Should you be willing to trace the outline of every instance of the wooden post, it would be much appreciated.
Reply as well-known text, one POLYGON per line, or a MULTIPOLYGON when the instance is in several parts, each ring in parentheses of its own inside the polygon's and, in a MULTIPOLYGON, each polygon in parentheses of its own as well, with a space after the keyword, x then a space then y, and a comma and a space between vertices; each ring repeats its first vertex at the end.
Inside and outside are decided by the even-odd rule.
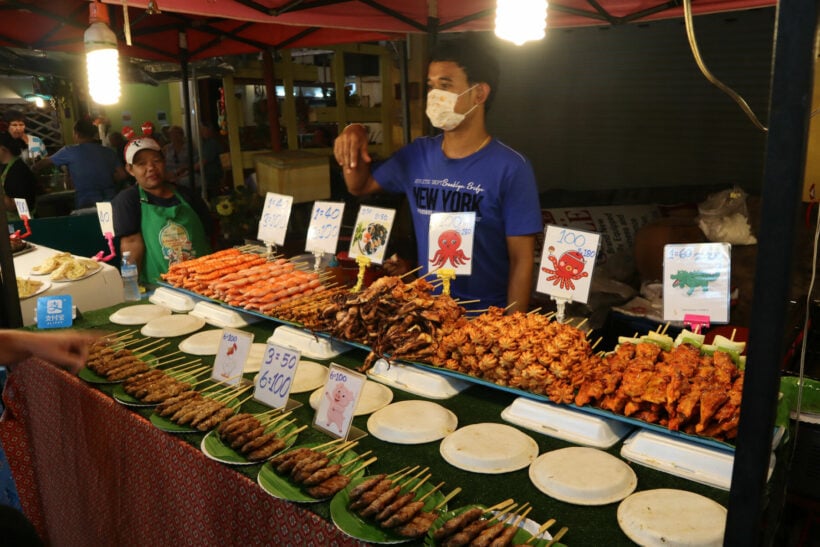
POLYGON ((281 150, 279 115, 278 103, 276 95, 275 76, 275 66, 272 52, 269 50, 262 51, 263 61, 263 77, 266 90, 266 97, 268 120, 272 150, 277 152, 281 150))

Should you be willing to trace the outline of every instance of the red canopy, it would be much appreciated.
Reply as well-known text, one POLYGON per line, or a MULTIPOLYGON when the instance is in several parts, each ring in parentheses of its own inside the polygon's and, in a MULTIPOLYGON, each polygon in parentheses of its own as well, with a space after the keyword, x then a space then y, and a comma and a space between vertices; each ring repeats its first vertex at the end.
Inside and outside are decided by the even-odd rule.
MULTIPOLYGON (((254 52, 267 48, 314 47, 335 44, 401 38, 407 33, 444 32, 493 29, 495 0, 301 0, 153 0, 162 13, 151 15, 146 13, 149 0, 103 0, 109 7, 112 28, 120 39, 121 53, 136 58, 171 61, 179 61, 183 55, 179 45, 179 32, 185 30, 190 60, 254 52), (132 46, 125 45, 124 3, 127 7, 132 46)), ((88 26, 88 2, 84 0, 4 0, 0 5, 0 46, 71 52, 83 51, 83 32, 88 26)), ((677 0, 564 0, 549 4, 548 25, 552 28, 591 25, 608 25, 682 16, 682 8, 677 0)), ((710 13, 775 5, 776 0, 692 0, 695 14, 710 13)))

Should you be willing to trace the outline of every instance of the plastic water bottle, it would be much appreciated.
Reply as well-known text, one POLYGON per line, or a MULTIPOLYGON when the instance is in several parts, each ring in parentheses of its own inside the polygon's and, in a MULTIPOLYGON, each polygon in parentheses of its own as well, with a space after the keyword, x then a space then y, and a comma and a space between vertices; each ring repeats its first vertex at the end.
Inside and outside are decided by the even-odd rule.
POLYGON ((140 301, 140 293, 138 281, 138 272, 137 267, 130 259, 130 251, 125 251, 122 256, 121 265, 121 275, 123 283, 123 292, 125 301, 140 301))

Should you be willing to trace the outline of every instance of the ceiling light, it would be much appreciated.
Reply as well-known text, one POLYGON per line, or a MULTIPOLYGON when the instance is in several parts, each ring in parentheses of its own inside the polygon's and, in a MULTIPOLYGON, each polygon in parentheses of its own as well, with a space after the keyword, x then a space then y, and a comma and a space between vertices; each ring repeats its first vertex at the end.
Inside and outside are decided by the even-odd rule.
POLYGON ((547 0, 497 0, 495 34, 500 38, 514 43, 519 46, 528 41, 543 39, 545 35, 547 8, 547 0))
POLYGON ((85 31, 84 40, 86 55, 89 93, 93 101, 99 104, 108 105, 118 103, 120 95, 119 61, 116 36, 108 25, 109 21, 107 6, 95 1, 89 4, 89 17, 90 27, 85 31))

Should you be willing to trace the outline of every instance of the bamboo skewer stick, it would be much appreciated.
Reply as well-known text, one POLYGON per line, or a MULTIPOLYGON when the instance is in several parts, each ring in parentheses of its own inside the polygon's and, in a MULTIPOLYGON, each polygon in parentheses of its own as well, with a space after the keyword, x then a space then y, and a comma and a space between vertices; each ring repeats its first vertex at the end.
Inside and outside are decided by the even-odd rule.
POLYGON ((530 315, 538 313, 542 308, 543 307, 538 307, 534 309, 527 312, 527 315, 530 315))
POLYGON ((498 510, 501 510, 513 503, 514 503, 514 499, 510 498, 487 508, 484 513, 486 513, 498 510))
POLYGON ((139 358, 150 355, 152 351, 156 351, 157 350, 162 349, 170 345, 170 342, 167 342, 163 344, 155 347, 153 347, 149 350, 139 353, 135 352, 137 351, 132 349, 133 355, 139 358))
MULTIPOLYGON (((163 366, 182 360, 189 358, 185 355, 181 355, 177 357, 164 362, 158 362, 157 361, 156 366, 163 366)), ((162 369, 166 371, 171 369, 162 369)))
POLYGON ((594 350, 597 346, 602 340, 602 337, 599 337, 595 342, 590 348, 590 350, 594 350))
POLYGON ((191 369, 202 365, 201 359, 196 359, 196 360, 185 362, 166 369, 162 370, 167 373, 172 371, 177 372, 185 372, 191 369))
MULTIPOLYGON (((293 420, 288 420, 284 422, 283 422, 273 429, 270 431, 273 433, 277 433, 282 430, 285 429, 291 425, 296 422, 296 419, 291 419, 293 420)), ((265 431, 267 431, 268 426, 269 427, 274 424, 268 424, 266 427, 265 431)))
POLYGON ((363 462, 360 466, 359 466, 350 472, 349 476, 353 476, 365 468, 369 465, 375 462, 378 458, 375 456, 363 462))
POLYGON ((530 544, 535 541, 550 527, 557 521, 553 518, 547 521, 541 525, 535 534, 533 535, 527 540, 523 543, 526 545, 530 544))
POLYGON ((445 483, 446 482, 442 481, 430 490, 421 496, 417 501, 423 501, 441 488, 445 483))
POLYGON ((468 304, 477 303, 481 301, 480 299, 465 300, 455 299, 454 300, 455 302, 460 305, 464 305, 468 304))
MULTIPOLYGON (((129 348, 132 352, 136 353, 136 352, 156 345, 165 342, 165 338, 159 338, 146 343, 145 345, 134 348, 129 348)), ((159 349, 166 346, 161 346, 158 348, 152 348, 152 350, 159 349)), ((164 344, 169 346, 170 343, 164 344)))
POLYGON ((335 439, 331 441, 321 444, 315 447, 314 446, 314 450, 319 450, 328 446, 341 442, 344 439, 338 438, 340 439, 335 439))
POLYGON ((348 461, 341 464, 340 469, 342 469, 349 465, 354 463, 363 458, 370 455, 372 452, 372 450, 369 450, 352 459, 348 461))
POLYGON ((549 547, 553 545, 559 541, 567 532, 568 531, 568 527, 563 527, 556 533, 546 546, 547 547, 549 547))
POLYGON ((419 266, 399 276, 402 279, 411 275, 421 270, 423 266, 419 266))
POLYGON ((442 501, 433 508, 433 511, 436 511, 447 504, 447 503, 461 491, 461 487, 456 487, 452 492, 446 495, 442 501))
POLYGON ((577 326, 576 324, 576 328, 581 329, 583 325, 587 323, 588 322, 588 318, 584 318, 582 321, 581 320, 577 326))
POLYGON ((306 429, 307 429, 308 425, 306 425, 306 424, 302 426, 289 433, 282 437, 281 436, 281 440, 285 441, 292 437, 297 435, 306 429))

